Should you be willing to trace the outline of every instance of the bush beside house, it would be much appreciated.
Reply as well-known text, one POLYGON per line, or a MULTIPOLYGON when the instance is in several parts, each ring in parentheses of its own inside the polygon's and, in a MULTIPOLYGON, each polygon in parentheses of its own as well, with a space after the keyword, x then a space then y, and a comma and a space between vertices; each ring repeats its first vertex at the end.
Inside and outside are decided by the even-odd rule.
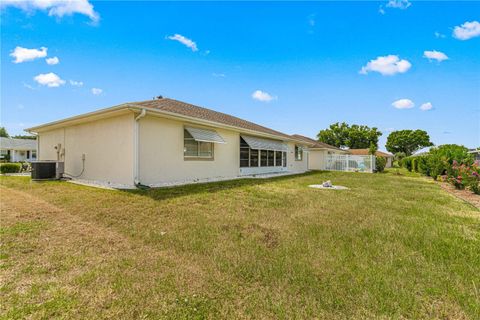
POLYGON ((21 170, 21 164, 19 163, 1 163, 0 166, 0 172, 1 174, 10 173, 19 173, 21 170))

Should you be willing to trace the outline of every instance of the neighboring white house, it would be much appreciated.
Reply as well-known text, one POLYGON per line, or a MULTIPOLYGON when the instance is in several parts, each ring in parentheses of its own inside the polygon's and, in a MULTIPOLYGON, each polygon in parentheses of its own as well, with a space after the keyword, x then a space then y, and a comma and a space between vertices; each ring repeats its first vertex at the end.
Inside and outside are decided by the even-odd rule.
POLYGON ((226 114, 167 98, 161 98, 148 101, 129 103, 30 128, 28 132, 37 134, 39 160, 56 160, 63 161, 66 176, 110 185, 116 187, 132 187, 139 184, 155 187, 196 182, 232 179, 243 176, 271 173, 301 173, 308 170, 307 164, 308 158, 306 149, 311 144, 303 140, 226 114))
POLYGON ((347 151, 325 143, 321 142, 315 140, 301 135, 296 134, 291 137, 293 137, 303 141, 308 144, 308 170, 331 170, 328 164, 332 159, 335 160, 339 156, 347 154, 347 151))
POLYGON ((4 159, 8 157, 10 162, 31 161, 36 160, 37 154, 37 144, 36 140, 28 139, 21 139, 0 137, 0 158, 4 159))

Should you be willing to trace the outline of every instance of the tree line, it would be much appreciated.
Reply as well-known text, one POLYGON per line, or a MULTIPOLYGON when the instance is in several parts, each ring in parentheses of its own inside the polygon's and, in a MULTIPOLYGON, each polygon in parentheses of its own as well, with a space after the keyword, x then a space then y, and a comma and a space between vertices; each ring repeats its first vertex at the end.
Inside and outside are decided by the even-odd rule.
MULTIPOLYGON (((317 134, 318 141, 326 143, 340 148, 349 149, 368 149, 372 155, 378 150, 378 141, 382 134, 376 127, 371 127, 364 125, 350 125, 344 122, 341 123, 337 122, 329 126, 329 128, 322 130, 317 134)), ((404 156, 408 156, 425 147, 433 146, 427 131, 416 129, 418 130, 400 130, 391 132, 387 138, 387 142, 385 146, 388 151, 394 154, 402 153, 404 156)))

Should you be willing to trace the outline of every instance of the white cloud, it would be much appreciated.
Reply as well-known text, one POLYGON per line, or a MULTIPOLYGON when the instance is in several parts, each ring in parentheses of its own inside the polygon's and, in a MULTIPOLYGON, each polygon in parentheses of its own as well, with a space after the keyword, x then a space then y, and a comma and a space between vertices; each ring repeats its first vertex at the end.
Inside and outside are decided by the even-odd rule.
POLYGON ((467 40, 475 37, 480 36, 480 23, 477 21, 473 21, 471 22, 466 22, 459 26, 454 27, 453 33, 453 37, 458 39, 461 40, 467 40))
POLYGON ((57 57, 51 57, 53 58, 48 58, 45 60, 48 65, 55 65, 59 63, 59 58, 57 57))
POLYGON ((385 10, 382 5, 379 7, 379 8, 378 12, 383 15, 386 13, 385 10))
POLYGON ((175 35, 166 37, 170 40, 178 41, 179 42, 190 48, 193 52, 198 51, 198 49, 196 43, 190 39, 183 36, 179 34, 175 34, 175 35))
POLYGON ((427 111, 432 109, 433 107, 431 103, 429 102, 425 103, 423 103, 420 107, 421 110, 423 111, 427 111))
POLYGON ((392 104, 392 106, 398 109, 409 109, 414 107, 414 102, 409 99, 401 99, 394 101, 392 104))
POLYGON ((396 55, 389 55, 387 56, 380 56, 375 59, 368 62, 366 66, 362 67, 359 73, 362 74, 366 74, 369 72, 378 72, 384 75, 394 75, 398 73, 405 73, 410 69, 411 65, 409 61, 402 59, 402 60, 396 55))
POLYGON ((34 77, 34 80, 41 85, 44 85, 50 87, 58 87, 65 84, 65 80, 62 80, 59 76, 54 73, 48 73, 46 74, 40 74, 34 77))
POLYGON ((36 88, 35 88, 29 84, 28 84, 24 82, 23 81, 23 86, 28 89, 32 90, 36 90, 36 88))
POLYGON ((222 73, 212 73, 212 76, 217 77, 221 77, 222 78, 226 77, 226 75, 222 73))
POLYGON ((411 6, 411 3, 407 0, 389 0, 386 6, 390 8, 402 9, 406 9, 411 6))
POLYGON ((449 58, 445 53, 434 50, 432 51, 424 51, 424 57, 429 59, 432 60, 436 60, 439 62, 450 59, 449 58))
POLYGON ((99 95, 103 93, 103 90, 99 88, 92 88, 91 90, 92 94, 97 95, 99 95))
POLYGON ((273 96, 266 92, 259 90, 257 90, 252 93, 252 98, 259 101, 265 102, 269 102, 273 100, 275 100, 278 98, 275 96, 273 96))
POLYGON ((435 31, 437 32, 434 32, 435 37, 438 38, 444 38, 447 37, 443 34, 440 34, 442 33, 435 31))
POLYGON ((82 87, 84 83, 82 81, 70 80, 69 81, 70 85, 80 87, 82 87))
POLYGON ((44 47, 42 47, 39 49, 30 49, 17 46, 10 54, 11 58, 12 57, 16 59, 12 62, 15 63, 21 63, 26 61, 30 61, 34 60, 38 58, 43 58, 47 56, 47 52, 48 48, 44 47))
POLYGON ((2 0, 0 3, 1 8, 9 6, 18 8, 29 13, 31 13, 37 10, 48 11, 48 16, 55 16, 61 18, 64 16, 69 16, 77 13, 88 16, 92 22, 97 22, 99 19, 99 14, 95 12, 92 4, 90 4, 88 0, 2 0))

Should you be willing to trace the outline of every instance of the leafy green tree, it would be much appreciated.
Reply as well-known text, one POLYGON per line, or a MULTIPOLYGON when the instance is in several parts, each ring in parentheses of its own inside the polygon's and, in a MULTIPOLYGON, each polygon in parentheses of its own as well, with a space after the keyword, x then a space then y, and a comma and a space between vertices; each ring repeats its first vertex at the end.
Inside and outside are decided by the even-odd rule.
POLYGON ((344 122, 339 124, 338 122, 329 126, 329 128, 320 131, 317 136, 319 141, 338 147, 344 148, 347 147, 352 149, 369 148, 373 147, 376 149, 378 145, 378 139, 382 134, 376 127, 371 128, 364 125, 349 125, 344 122))
POLYGON ((4 128, 6 127, 0 127, 0 137, 3 137, 8 138, 9 136, 9 135, 6 129, 4 128))
POLYGON ((425 147, 433 146, 433 144, 430 140, 430 138, 426 131, 422 130, 401 130, 391 132, 387 138, 386 149, 390 152, 395 154, 401 152, 405 153, 407 156, 412 155, 416 151, 425 147))
POLYGON ((24 139, 28 139, 35 140, 36 138, 36 136, 32 135, 16 135, 11 138, 24 139))

